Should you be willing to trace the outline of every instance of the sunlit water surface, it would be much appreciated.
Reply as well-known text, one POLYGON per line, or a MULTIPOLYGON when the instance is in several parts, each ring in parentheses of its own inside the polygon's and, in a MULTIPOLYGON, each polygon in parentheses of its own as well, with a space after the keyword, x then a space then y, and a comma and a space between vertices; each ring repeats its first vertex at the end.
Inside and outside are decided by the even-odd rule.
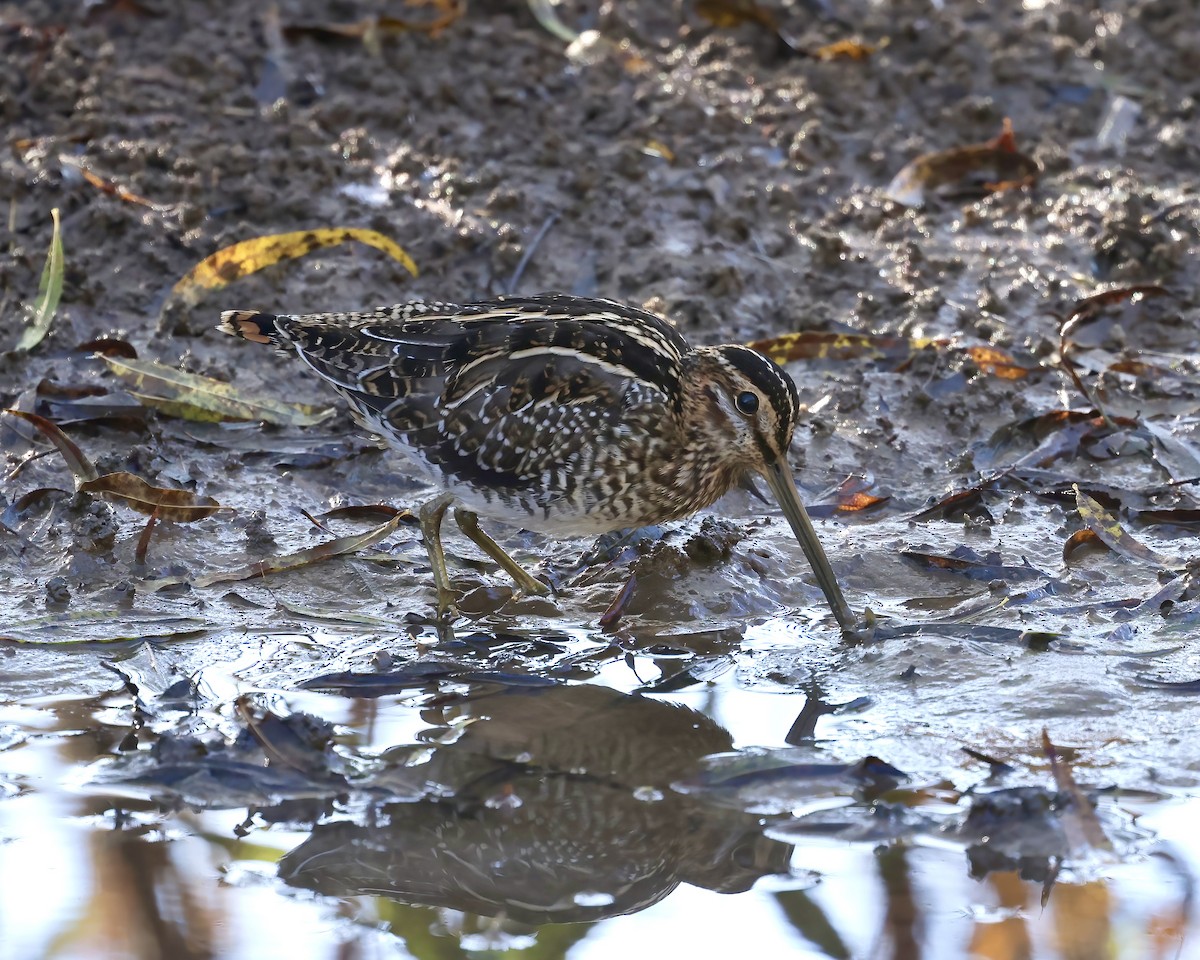
MULTIPOLYGON (((988 789, 986 766, 962 773, 961 758, 946 756, 945 742, 990 728, 984 717, 913 742, 901 693, 857 690, 857 671, 809 678, 808 689, 763 679, 778 659, 802 674, 833 651, 807 635, 779 621, 749 632, 739 652, 710 680, 665 693, 631 692, 673 668, 670 656, 609 657, 592 682, 531 690, 448 685, 365 700, 297 689, 256 695, 279 712, 304 711, 336 723, 340 749, 362 761, 387 751, 426 744, 398 766, 392 794, 413 793, 385 814, 360 799, 334 804, 325 817, 351 829, 351 848, 323 843, 302 821, 268 823, 242 809, 164 812, 137 785, 107 793, 95 784, 133 727, 131 699, 116 677, 105 684, 87 653, 74 654, 100 695, 72 698, 23 695, 0 710, 0 876, 0 952, 6 957, 432 957, 498 955, 586 958, 665 955, 724 958, 742 951, 800 957, 1199 957, 1193 890, 1200 871, 1199 800, 1168 787, 1099 801, 1100 821, 1115 849, 1078 848, 1054 861, 1056 876, 1022 880, 1019 866, 974 877, 964 841, 942 831, 969 802, 970 788, 988 789), (700 759, 715 752, 736 766, 745 747, 752 757, 852 764, 872 752, 911 775, 902 804, 930 814, 933 825, 851 840, 804 826, 813 815, 871 808, 860 783, 843 779, 815 785, 806 769, 773 781, 756 759, 724 779, 700 759), (444 785, 458 775, 458 797, 488 778, 473 809, 418 798, 426 771, 444 785), (481 754, 538 768, 479 773, 481 754), (796 739, 807 704, 815 736, 796 739), (591 737, 593 749, 572 760, 573 743, 591 737), (490 882, 517 869, 516 889, 490 882), (594 885, 575 882, 597 861, 594 885), (565 892, 557 904, 543 894, 557 885, 565 892), (355 873, 372 851, 384 859, 355 873), (610 757, 613 771, 591 777, 610 757), (554 914, 554 923, 523 914, 554 914)), ((236 717, 217 705, 257 686, 245 678, 279 669, 279 658, 329 638, 261 637, 251 652, 199 671, 213 710, 196 718, 196 726, 236 732, 236 717)), ((1100 770, 1075 770, 1086 789, 1111 783, 1100 770)), ((1046 771, 1024 770, 1014 782, 1051 787, 1046 771)), ((125 662, 144 680, 146 657, 136 650, 125 662)), ((184 645, 151 659, 189 658, 184 645)), ((580 637, 579 649, 599 646, 594 638, 580 637)))

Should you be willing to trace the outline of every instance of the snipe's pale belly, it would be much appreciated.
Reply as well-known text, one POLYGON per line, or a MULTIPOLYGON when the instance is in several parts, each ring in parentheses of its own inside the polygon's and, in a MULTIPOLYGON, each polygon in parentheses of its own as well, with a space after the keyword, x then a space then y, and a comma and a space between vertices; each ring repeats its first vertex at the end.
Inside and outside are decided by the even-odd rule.
POLYGON ((577 496, 557 495, 548 481, 540 484, 535 480, 521 488, 495 488, 478 486, 447 474, 436 464, 429 463, 419 450, 389 436, 388 446, 403 454, 403 459, 414 467, 416 472, 440 490, 452 494, 460 505, 484 518, 558 539, 594 537, 614 531, 664 522, 692 512, 684 509, 666 516, 662 510, 650 513, 635 507, 625 498, 602 500, 581 491, 577 496))

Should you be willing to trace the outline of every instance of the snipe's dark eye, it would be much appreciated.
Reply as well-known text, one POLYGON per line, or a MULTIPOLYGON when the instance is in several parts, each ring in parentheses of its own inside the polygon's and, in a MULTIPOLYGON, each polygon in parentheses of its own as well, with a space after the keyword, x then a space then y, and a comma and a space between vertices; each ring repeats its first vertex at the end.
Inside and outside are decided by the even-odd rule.
POLYGON ((746 415, 753 415, 759 410, 759 398, 757 394, 749 391, 745 391, 736 396, 735 405, 739 412, 746 415))

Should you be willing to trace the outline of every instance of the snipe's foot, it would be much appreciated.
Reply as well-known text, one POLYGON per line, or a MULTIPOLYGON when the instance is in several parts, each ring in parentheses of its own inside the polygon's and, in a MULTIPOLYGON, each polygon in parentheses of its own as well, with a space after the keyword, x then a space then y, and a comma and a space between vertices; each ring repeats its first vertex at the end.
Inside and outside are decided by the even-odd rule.
MULTIPOLYGON (((430 562, 437 595, 438 620, 446 621, 456 610, 457 595, 451 586, 441 538, 441 527, 446 513, 455 497, 448 493, 439 496, 423 505, 418 512, 420 527, 430 562)), ((511 577, 520 591, 528 595, 545 596, 551 592, 550 587, 530 574, 507 553, 499 544, 480 528, 477 514, 459 506, 454 513, 455 520, 462 532, 511 577)))
POLYGON ((459 506, 454 513, 455 520, 461 531, 510 576, 521 591, 528 595, 545 596, 551 592, 547 584, 535 578, 516 562, 499 544, 480 528, 476 514, 459 506))
POLYGON ((450 585, 441 538, 441 526, 446 512, 454 498, 451 494, 444 494, 421 506, 418 515, 422 536, 431 565, 437 596, 437 611, 439 620, 447 621, 454 611, 456 604, 456 595, 450 585))

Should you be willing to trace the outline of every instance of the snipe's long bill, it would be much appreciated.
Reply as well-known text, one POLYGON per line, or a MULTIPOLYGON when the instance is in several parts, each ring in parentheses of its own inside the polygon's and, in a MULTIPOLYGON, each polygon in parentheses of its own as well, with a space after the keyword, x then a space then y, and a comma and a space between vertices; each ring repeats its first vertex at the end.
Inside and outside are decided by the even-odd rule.
POLYGON ((244 310, 223 313, 220 328, 226 333, 273 346, 300 359, 347 400, 356 420, 403 452, 443 492, 421 510, 422 527, 443 614, 454 602, 440 541, 440 523, 452 502, 459 526, 528 593, 546 590, 477 526, 477 514, 554 536, 588 536, 683 518, 712 504, 749 473, 764 476, 813 568, 818 583, 842 629, 850 632, 856 624, 795 486, 786 456, 800 409, 795 384, 779 366, 744 345, 691 347, 670 323, 648 312, 611 301, 547 294, 467 303, 413 302, 360 313, 276 315, 244 310))

